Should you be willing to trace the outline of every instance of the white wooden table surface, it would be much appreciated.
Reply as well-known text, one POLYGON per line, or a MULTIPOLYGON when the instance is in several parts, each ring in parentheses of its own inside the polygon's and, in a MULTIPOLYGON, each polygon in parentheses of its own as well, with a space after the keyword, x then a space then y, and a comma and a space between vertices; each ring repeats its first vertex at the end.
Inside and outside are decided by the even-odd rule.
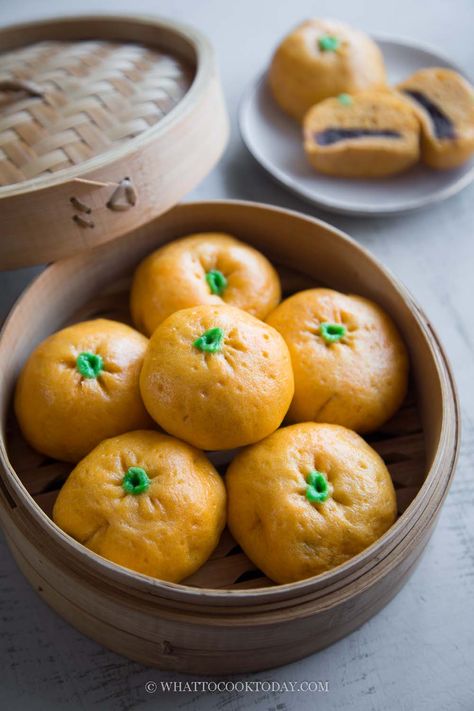
MULTIPOLYGON (((1 707, 10 711, 72 709, 128 710, 147 706, 168 709, 288 711, 294 709, 455 711, 474 709, 474 316, 474 185, 443 204, 409 216, 381 219, 345 218, 312 209, 273 183, 247 154, 239 138, 236 122, 237 104, 248 82, 263 68, 277 39, 302 18, 313 15, 338 17, 370 31, 417 39, 437 47, 474 75, 474 0, 412 0, 352 2, 348 0, 119 0, 76 0, 75 4, 58 0, 0 0, 1 24, 55 14, 139 12, 155 13, 192 23, 207 34, 217 49, 233 128, 230 144, 219 166, 189 198, 198 199, 229 197, 263 201, 307 212, 339 226, 375 253, 411 290, 439 332, 454 368, 463 408, 463 448, 455 481, 423 560, 403 590, 382 612, 353 634, 320 653, 295 664, 246 678, 273 681, 328 680, 329 693, 262 692, 258 693, 146 693, 145 682, 183 678, 147 669, 109 652, 81 635, 48 609, 19 573, 0 534, 0 677, 1 707)), ((0 274, 0 317, 4 316, 15 298, 38 270, 32 269, 0 274)))

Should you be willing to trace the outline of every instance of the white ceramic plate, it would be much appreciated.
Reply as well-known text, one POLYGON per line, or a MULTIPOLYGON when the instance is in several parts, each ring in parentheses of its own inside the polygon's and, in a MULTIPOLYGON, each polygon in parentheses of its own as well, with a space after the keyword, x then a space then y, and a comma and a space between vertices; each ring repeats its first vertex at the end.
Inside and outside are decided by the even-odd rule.
MULTIPOLYGON (((410 211, 448 198, 467 186, 474 178, 474 162, 469 162, 457 169, 446 171, 434 171, 420 164, 400 175, 376 180, 359 180, 335 178, 316 173, 310 166, 303 151, 300 126, 283 112, 274 101, 267 86, 265 73, 245 94, 240 106, 239 117, 241 135, 249 151, 267 172, 290 190, 312 203, 335 212, 356 215, 370 215, 395 214, 410 211)), ((432 66, 448 67, 462 73, 454 64, 431 49, 403 40, 375 38, 383 52, 390 84, 396 84, 420 68, 432 66)))

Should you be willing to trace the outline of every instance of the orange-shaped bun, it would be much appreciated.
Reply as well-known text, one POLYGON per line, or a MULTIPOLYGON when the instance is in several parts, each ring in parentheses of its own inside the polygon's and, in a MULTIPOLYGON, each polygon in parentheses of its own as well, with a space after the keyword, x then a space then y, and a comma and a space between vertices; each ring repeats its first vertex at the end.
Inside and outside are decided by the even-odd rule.
POLYGON ((15 393, 15 411, 25 439, 37 450, 50 457, 76 463, 104 439, 133 429, 151 426, 151 422, 142 402, 139 390, 139 375, 149 340, 127 325, 104 319, 98 319, 76 324, 51 335, 32 352, 21 373, 15 393))
POLYGON ((282 334, 290 351, 295 380, 295 394, 287 417, 294 422, 312 421, 339 424, 362 433, 375 430, 391 417, 400 406, 406 394, 408 371, 408 356, 403 342, 391 318, 375 303, 362 297, 344 294, 328 289, 312 289, 295 294, 283 302, 268 318, 268 323, 282 334))
POLYGON ((199 306, 176 312, 165 320, 155 331, 150 341, 140 378, 140 387, 144 403, 153 419, 168 432, 202 449, 217 450, 238 447, 261 439, 275 430, 284 418, 293 395, 294 386, 289 352, 284 340, 276 330, 242 310, 228 306, 199 306))
POLYGON ((278 275, 268 260, 258 251, 227 234, 215 233, 203 233, 189 236, 175 241, 160 248, 150 255, 140 264, 135 273, 131 293, 131 310, 135 325, 149 336, 162 321, 177 310, 203 304, 214 306, 224 304, 240 308, 263 320, 279 302, 281 293, 278 275))
POLYGON ((226 475, 228 498, 228 524, 233 536, 248 556, 268 577, 279 583, 289 583, 323 573, 345 562, 375 542, 395 521, 397 508, 395 493, 389 472, 379 455, 356 433, 336 425, 305 423, 280 429, 262 441, 243 450, 232 462, 226 475))
POLYGON ((135 431, 104 441, 76 466, 60 491, 53 510, 53 519, 64 531, 96 553, 116 563, 141 573, 169 581, 177 582, 190 575, 206 561, 216 546, 225 523, 225 488, 221 478, 203 453, 180 441, 154 431, 135 431))
POLYGON ((324 99, 346 92, 352 94, 363 90, 384 88, 386 84, 385 71, 382 54, 376 43, 365 34, 343 23, 333 20, 310 19, 301 24, 283 39, 273 56, 269 72, 269 84, 274 97, 281 108, 291 116, 300 121, 311 106, 324 99))

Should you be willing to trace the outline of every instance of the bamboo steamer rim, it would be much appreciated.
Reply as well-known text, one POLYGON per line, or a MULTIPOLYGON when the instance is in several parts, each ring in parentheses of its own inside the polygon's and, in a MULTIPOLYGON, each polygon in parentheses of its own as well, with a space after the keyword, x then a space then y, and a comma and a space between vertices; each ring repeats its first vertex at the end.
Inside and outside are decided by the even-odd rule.
MULTIPOLYGON (((444 404, 438 440, 430 468, 424 481, 413 501, 388 531, 372 545, 345 563, 317 576, 297 582, 272 587, 240 590, 226 590, 199 588, 158 580, 121 567, 90 551, 62 531, 42 510, 30 495, 9 462, 3 436, 0 445, 0 460, 8 481, 6 492, 16 505, 20 505, 34 520, 80 567, 87 564, 88 569, 102 579, 107 578, 108 582, 170 600, 197 606, 234 604, 239 607, 297 598, 338 585, 346 579, 360 577, 366 570, 376 575, 375 567, 397 548, 401 549, 424 512, 427 524, 433 512, 427 513, 428 503, 435 499, 435 514, 448 491, 454 472, 460 445, 460 407, 452 371, 438 337, 428 320, 409 292, 371 253, 342 231, 321 220, 290 210, 255 202, 235 200, 217 200, 181 204, 174 210, 187 211, 200 206, 210 208, 226 205, 254 210, 256 214, 270 209, 277 214, 312 223, 331 233, 333 239, 347 244, 388 280, 396 293, 409 308, 425 339, 439 375, 444 404), (448 471, 442 482, 439 477, 443 471, 448 471), (383 554, 376 555, 377 548, 383 550, 383 554), (451 446, 444 450, 447 441, 451 446)), ((51 277, 58 270, 66 269, 74 274, 76 261, 94 256, 81 254, 51 265, 34 280, 16 302, 0 332, 0 353, 4 336, 29 293, 51 277)), ((100 250, 109 248, 105 245, 94 252, 97 260, 100 250)), ((0 485, 4 485, 0 475, 0 485)))
MULTIPOLYGON (((86 23, 134 22, 171 32, 190 46, 195 54, 195 72, 191 85, 181 100, 159 121, 138 135, 93 157, 49 175, 42 174, 30 179, 0 187, 0 199, 7 198, 59 185, 78 178, 97 169, 106 167, 130 153, 138 151, 167 130, 170 123, 192 111, 197 102, 209 76, 213 71, 214 51, 210 43, 202 33, 189 25, 159 16, 139 14, 122 14, 120 15, 88 15, 64 16, 5 26, 0 29, 0 41, 2 34, 18 32, 39 33, 34 41, 40 41, 42 29, 52 25, 58 27, 62 25, 69 27, 86 23)), ((28 42, 16 46, 28 46, 28 42)), ((49 39, 46 35, 41 39, 49 39)))

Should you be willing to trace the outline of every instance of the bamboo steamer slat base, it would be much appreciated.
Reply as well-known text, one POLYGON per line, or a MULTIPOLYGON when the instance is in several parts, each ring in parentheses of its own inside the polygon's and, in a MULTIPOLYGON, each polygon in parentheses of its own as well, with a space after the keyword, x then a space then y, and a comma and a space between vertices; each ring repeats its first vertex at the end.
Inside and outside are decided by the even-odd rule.
MULTIPOLYGON (((455 392, 446 359, 431 328, 407 292, 359 246, 326 224, 283 210, 245 203, 218 202, 182 205, 118 241, 48 268, 21 298, 5 326, 0 342, 0 374, 2 389, 2 435, 0 457, 4 472, 0 490, 0 515, 10 546, 22 570, 46 601, 80 630, 112 649, 145 664, 192 673, 227 673, 259 670, 292 661, 323 647, 355 629, 384 605, 405 582, 425 548, 454 471, 458 445, 458 412, 455 392), (369 440, 387 462, 396 487, 400 515, 395 525, 374 545, 344 565, 315 578, 288 585, 274 585, 251 564, 226 531, 209 563, 180 586, 143 577, 105 561, 63 534, 47 517, 58 489, 71 467, 43 458, 25 445, 11 416, 10 400, 19 367, 37 342, 67 323, 101 315, 128 321, 127 292, 132 268, 142 257, 164 241, 198 230, 227 230, 265 252, 280 268, 286 294, 318 283, 373 298, 393 315, 410 349, 413 386, 401 411, 369 440)), ((218 453, 216 463, 223 466, 229 454, 218 453)))

